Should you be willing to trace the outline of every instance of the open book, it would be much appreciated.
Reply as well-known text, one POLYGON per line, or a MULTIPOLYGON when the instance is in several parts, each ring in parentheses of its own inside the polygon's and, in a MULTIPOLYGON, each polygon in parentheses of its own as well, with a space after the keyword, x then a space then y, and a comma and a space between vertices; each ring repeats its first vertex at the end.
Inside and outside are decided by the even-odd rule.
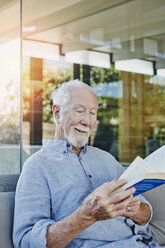
POLYGON ((136 188, 136 193, 135 191, 134 196, 141 194, 152 189, 161 185, 161 184, 165 184, 165 168, 163 168, 163 171, 161 171, 157 170, 156 166, 154 166, 150 164, 141 158, 142 157, 137 156, 133 162, 130 165, 124 172, 120 177, 121 180, 123 178, 127 180, 127 182, 124 186, 120 187, 117 191, 123 190, 133 186, 134 187, 136 188))

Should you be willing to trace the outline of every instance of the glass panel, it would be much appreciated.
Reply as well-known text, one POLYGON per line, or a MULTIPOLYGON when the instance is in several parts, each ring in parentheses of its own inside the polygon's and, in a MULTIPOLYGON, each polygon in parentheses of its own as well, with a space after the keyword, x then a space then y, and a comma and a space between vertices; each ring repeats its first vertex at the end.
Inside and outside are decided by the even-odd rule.
POLYGON ((165 79, 160 69, 165 69, 165 3, 161 0, 153 1, 145 0, 124 1, 126 0, 104 1, 100 0, 92 1, 67 0, 59 2, 49 0, 45 2, 29 1, 23 4, 23 62, 24 80, 23 84, 24 100, 24 129, 23 134, 25 158, 37 150, 41 145, 43 138, 54 138, 54 127, 51 109, 51 91, 64 81, 78 78, 92 86, 98 97, 99 106, 97 126, 95 131, 90 140, 90 144, 101 148, 113 154, 121 163, 129 163, 138 155, 145 157, 159 147, 165 143, 165 122, 164 115, 165 109, 164 105, 165 79), (126 67, 117 67, 121 60, 126 67), (28 47, 28 42, 32 45, 28 47))
POLYGON ((164 127, 165 121, 164 117, 165 109, 163 102, 164 102, 164 83, 165 78, 160 78, 156 76, 152 77, 141 74, 135 74, 127 72, 120 72, 119 78, 123 83, 123 96, 120 100, 119 109, 119 161, 130 162, 134 159, 137 154, 144 158, 165 143, 165 131, 164 127))
MULTIPOLYGON (((52 110, 52 105, 51 94, 53 90, 59 86, 62 82, 67 81, 73 79, 73 69, 72 65, 68 65, 65 61, 63 56, 59 56, 58 60, 47 60, 43 58, 37 58, 24 56, 23 59, 23 148, 24 152, 23 157, 25 161, 26 159, 40 148, 42 144, 42 139, 54 138, 55 127, 53 119, 52 110)), ((25 50, 23 46, 23 55, 25 50)))
POLYGON ((18 173, 20 170, 20 141, 21 137, 20 130, 20 2, 1 1, 0 6, 0 67, 0 174, 18 173))

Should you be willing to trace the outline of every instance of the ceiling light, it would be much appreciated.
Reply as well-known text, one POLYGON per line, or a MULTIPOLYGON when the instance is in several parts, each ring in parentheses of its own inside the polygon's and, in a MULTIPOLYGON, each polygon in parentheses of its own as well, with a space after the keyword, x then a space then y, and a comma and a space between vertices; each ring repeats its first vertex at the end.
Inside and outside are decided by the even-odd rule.
POLYGON ((36 31, 36 26, 31 26, 29 27, 22 27, 22 31, 25 32, 29 32, 36 31))
POLYGON ((131 72, 143 74, 152 75, 154 74, 153 65, 153 63, 152 62, 139 59, 131 59, 127 60, 123 60, 117 61, 115 63, 115 69, 118 70, 131 72))
POLYGON ((160 76, 165 77, 165 68, 163 69, 157 69, 157 75, 160 76))
POLYGON ((24 56, 33 57, 46 59, 55 60, 59 60, 59 47, 60 46, 47 43, 39 42, 37 41, 23 40, 23 58, 24 56))
POLYGON ((69 52, 65 54, 65 61, 68 63, 85 64, 85 65, 101 67, 106 68, 110 68, 110 54, 93 51, 81 50, 82 51, 77 51, 69 52))

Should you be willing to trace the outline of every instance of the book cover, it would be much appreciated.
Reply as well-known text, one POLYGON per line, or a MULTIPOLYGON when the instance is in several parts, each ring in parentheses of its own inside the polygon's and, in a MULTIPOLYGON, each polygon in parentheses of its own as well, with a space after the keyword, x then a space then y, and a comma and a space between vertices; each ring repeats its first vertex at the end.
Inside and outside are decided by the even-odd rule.
POLYGON ((138 195, 150 190, 159 186, 163 184, 165 184, 165 179, 142 179, 142 180, 133 185, 133 187, 137 188, 136 189, 135 193, 132 195, 134 196, 138 195))
POLYGON ((136 189, 135 193, 133 195, 135 196, 143 193, 159 186, 163 184, 165 184, 165 173, 147 173, 149 174, 145 174, 139 178, 134 179, 123 186, 119 189, 122 190, 123 188, 123 190, 131 187, 135 187, 136 189))
POLYGON ((134 196, 138 195, 157 187, 163 184, 165 184, 165 169, 162 171, 156 169, 156 166, 153 166, 145 161, 145 160, 138 156, 123 173, 120 177, 120 179, 123 178, 127 180, 127 183, 116 191, 115 192, 123 190, 131 187, 135 187, 136 189, 136 193, 135 191, 134 196))

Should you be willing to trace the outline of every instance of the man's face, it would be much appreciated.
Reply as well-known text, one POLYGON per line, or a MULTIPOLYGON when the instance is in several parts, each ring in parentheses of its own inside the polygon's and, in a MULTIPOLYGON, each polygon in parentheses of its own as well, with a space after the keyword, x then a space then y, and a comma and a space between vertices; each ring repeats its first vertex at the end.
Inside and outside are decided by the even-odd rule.
POLYGON ((70 99, 67 105, 60 110, 60 138, 66 140, 67 140, 75 147, 83 147, 88 141, 89 136, 92 134, 94 128, 96 123, 97 111, 97 101, 95 96, 91 91, 87 89, 81 88, 82 89, 77 89, 72 92, 71 91, 70 99))

